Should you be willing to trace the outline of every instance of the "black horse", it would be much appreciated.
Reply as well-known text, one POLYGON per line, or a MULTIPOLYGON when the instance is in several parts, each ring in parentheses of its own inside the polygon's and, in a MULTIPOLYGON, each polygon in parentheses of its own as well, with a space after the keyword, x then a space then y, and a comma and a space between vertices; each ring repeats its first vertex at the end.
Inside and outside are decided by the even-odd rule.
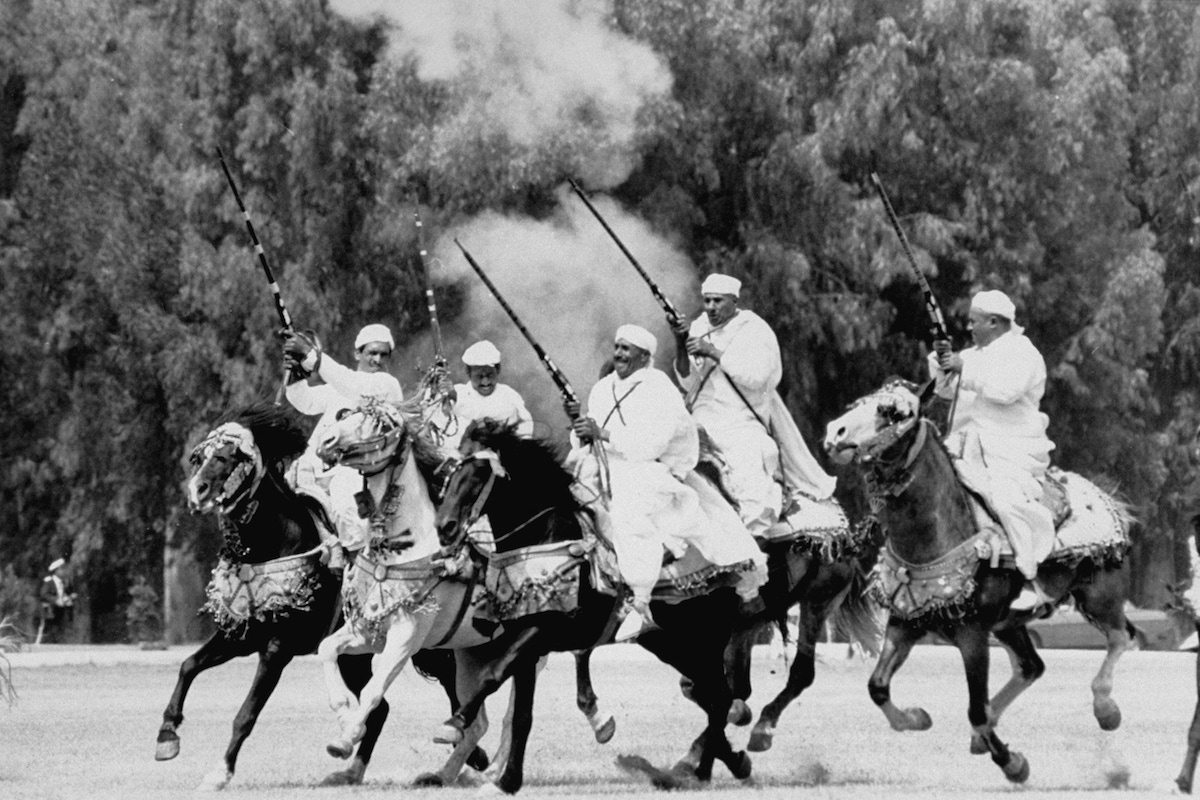
MULTIPOLYGON (((233 777, 239 752, 286 667, 295 656, 311 654, 340 617, 341 576, 324 564, 329 548, 322 546, 322 534, 332 538, 331 527, 319 502, 293 491, 281 472, 286 462, 303 452, 307 437, 293 416, 276 407, 260 403, 243 410, 212 431, 190 456, 193 473, 188 484, 189 504, 193 511, 217 513, 225 541, 208 592, 207 609, 219 627, 212 637, 183 662, 157 737, 156 761, 177 757, 184 702, 191 684, 200 673, 238 657, 259 654, 259 666, 249 692, 234 721, 232 736, 221 763, 203 778, 202 788, 222 789, 233 777)), ((360 783, 389 710, 383 703, 374 712, 351 766, 324 779, 327 785, 360 783)), ((338 664, 347 683, 357 692, 372 675, 369 656, 344 656, 338 664)), ((428 654, 422 666, 426 673, 435 675, 450 694, 453 708, 453 663, 443 654, 428 654)), ((487 766, 481 750, 471 754, 472 765, 487 766)))
MULTIPOLYGON (((477 514, 488 515, 495 540, 494 563, 538 559, 538 566, 526 570, 522 579, 507 578, 496 593, 496 606, 529 612, 506 621, 503 639, 487 649, 458 651, 459 694, 464 700, 437 740, 458 744, 454 758, 473 743, 463 733, 474 734, 471 724, 484 700, 509 677, 514 677, 515 712, 510 755, 495 783, 503 792, 516 792, 522 785, 525 747, 531 726, 536 661, 547 652, 587 650, 611 640, 619 598, 596 589, 598 577, 583 554, 593 542, 585 537, 580 505, 572 491, 573 477, 547 443, 518 437, 511 427, 489 422, 473 424, 464 437, 462 463, 451 477, 436 521, 443 546, 458 547, 477 514), (475 682, 476 692, 463 683, 464 677, 475 682)), ((702 754, 689 774, 657 773, 656 780, 668 783, 710 779, 714 760, 722 760, 737 778, 748 778, 752 765, 744 752, 734 752, 724 732, 732 698, 724 670, 724 652, 738 614, 739 598, 728 584, 702 595, 650 603, 657 628, 641 633, 636 642, 692 680, 694 696, 707 715, 702 754)))
MULTIPOLYGON (((933 424, 920 414, 921 404, 915 386, 895 381, 862 400, 827 426, 824 447, 839 463, 855 462, 867 477, 874 510, 885 536, 873 588, 890 609, 882 652, 867 688, 895 730, 925 730, 933 723, 923 708, 900 709, 891 702, 890 681, 918 641, 932 631, 960 649, 966 671, 969 695, 968 718, 973 730, 972 753, 988 753, 1010 781, 1023 783, 1029 776, 1028 760, 1002 742, 995 730, 1002 712, 1046 670, 1025 625, 1039 612, 1010 609, 1025 580, 1005 554, 998 530, 981 529, 975 506, 933 424), (1014 674, 993 698, 988 697, 989 633, 1009 651, 1014 674)), ((1124 507, 1081 476, 1064 472, 1072 515, 1059 532, 1060 546, 1039 567, 1038 578, 1057 605, 1071 597, 1082 614, 1106 635, 1108 647, 1104 663, 1092 683, 1094 714, 1102 730, 1113 730, 1120 725, 1121 712, 1111 695, 1114 666, 1123 652, 1131 647, 1137 632, 1124 615, 1129 517, 1124 507)))

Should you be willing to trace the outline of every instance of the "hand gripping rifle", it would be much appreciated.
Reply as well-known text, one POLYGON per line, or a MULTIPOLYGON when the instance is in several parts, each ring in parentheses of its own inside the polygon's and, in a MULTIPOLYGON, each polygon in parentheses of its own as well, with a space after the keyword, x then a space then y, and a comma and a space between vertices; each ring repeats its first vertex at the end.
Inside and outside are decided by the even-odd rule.
POLYGON ((672 328, 678 327, 684 320, 673 305, 608 224, 574 180, 568 178, 569 185, 617 245, 638 273, 648 285, 655 299, 667 315, 668 321, 672 328))
MULTIPOLYGON (((257 236, 249 214, 245 206, 219 146, 217 151, 222 169, 243 217, 255 251, 273 295, 274 304, 284 332, 289 333, 294 332, 292 321, 282 298, 280 290, 269 264, 263 248, 257 236)), ((275 405, 281 405, 282 397, 287 381, 287 375, 285 370, 284 380, 276 394, 275 405)))
MULTIPOLYGON (((565 375, 548 354, 532 335, 477 262, 456 237, 454 241, 462 252, 469 264, 532 347, 565 400, 575 408, 579 406, 578 396, 565 375)), ((598 441, 592 441, 592 449, 601 467, 601 484, 606 496, 610 496, 607 460, 602 444, 598 441)), ((568 414, 573 422, 580 417, 580 413, 568 414)))
MULTIPOLYGON (((933 338, 939 355, 948 350, 947 346, 938 347, 938 342, 948 342, 949 338, 942 311, 925 276, 918 266, 908 241, 884 188, 877 174, 872 171, 870 178, 881 200, 890 222, 900 242, 912 272, 922 292, 933 338)), ((958 387, 961 381, 955 383, 955 391, 947 417, 947 431, 952 427, 958 395, 958 387)))

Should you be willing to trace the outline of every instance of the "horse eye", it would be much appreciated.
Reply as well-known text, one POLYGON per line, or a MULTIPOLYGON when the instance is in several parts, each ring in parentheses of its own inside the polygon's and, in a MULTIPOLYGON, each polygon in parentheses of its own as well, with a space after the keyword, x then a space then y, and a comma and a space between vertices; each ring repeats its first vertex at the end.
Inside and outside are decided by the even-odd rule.
POLYGON ((352 409, 345 408, 337 411, 335 415, 335 421, 341 421, 352 413, 352 409))

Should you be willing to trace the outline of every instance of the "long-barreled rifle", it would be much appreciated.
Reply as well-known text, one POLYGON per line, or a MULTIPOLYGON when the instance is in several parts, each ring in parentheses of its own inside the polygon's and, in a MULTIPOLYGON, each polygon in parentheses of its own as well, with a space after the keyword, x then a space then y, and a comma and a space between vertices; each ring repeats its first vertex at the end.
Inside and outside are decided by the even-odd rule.
MULTIPOLYGON (((922 292, 936 349, 939 355, 949 351, 949 337, 941 308, 927 280, 917 264, 908 241, 881 181, 876 173, 872 172, 870 178, 881 200, 891 225, 899 240, 912 272, 922 292)), ((947 430, 951 429, 955 414, 960 380, 955 382, 955 389, 947 419, 947 430)))
MULTIPOLYGON (((290 316, 282 297, 279 286, 275 279, 263 247, 256 234, 251 218, 225 160, 221 150, 218 146, 217 152, 222 169, 243 217, 257 257, 265 275, 272 294, 276 311, 285 333, 292 333, 294 329, 290 316)), ((287 379, 286 370, 284 379, 276 394, 275 404, 280 406, 287 379)))
POLYGON ((621 240, 573 179, 568 178, 569 185, 613 240, 638 273, 648 285, 652 294, 666 314, 670 325, 674 328, 682 324, 683 318, 662 291, 621 240))
POLYGON ((434 343, 434 364, 423 380, 423 388, 427 405, 432 406, 440 403, 446 422, 445 428, 437 428, 431 418, 428 423, 432 432, 439 440, 448 435, 453 435, 457 419, 453 414, 452 399, 448 394, 441 393, 439 388, 442 378, 448 374, 447 369, 448 361, 445 357, 431 273, 424 238, 424 229, 419 206, 414 198, 414 219, 416 228, 419 254, 425 277, 426 287, 425 291, 432 335, 434 343))
MULTIPOLYGON (((477 274, 499 304, 532 347, 571 409, 579 409, 579 397, 566 376, 527 328, 475 259, 456 237, 454 241, 462 252, 468 263, 477 274)), ((592 448, 602 469, 602 488, 606 495, 610 492, 607 476, 607 460, 602 445, 597 441, 592 441, 592 448)), ((581 416, 578 411, 567 411, 568 415, 573 422, 581 416)))

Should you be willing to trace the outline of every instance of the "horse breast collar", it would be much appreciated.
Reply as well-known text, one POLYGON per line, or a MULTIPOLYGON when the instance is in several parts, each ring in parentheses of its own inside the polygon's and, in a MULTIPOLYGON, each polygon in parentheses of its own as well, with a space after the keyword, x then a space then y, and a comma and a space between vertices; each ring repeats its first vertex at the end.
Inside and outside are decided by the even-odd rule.
POLYGON ((386 549, 399 554, 413 545, 411 531, 406 530, 395 536, 390 535, 389 530, 391 521, 399 510, 401 501, 405 488, 397 478, 397 473, 401 467, 394 463, 388 467, 387 484, 381 503, 377 505, 368 484, 369 476, 363 475, 363 489, 354 495, 359 517, 368 520, 369 547, 374 550, 386 549))

